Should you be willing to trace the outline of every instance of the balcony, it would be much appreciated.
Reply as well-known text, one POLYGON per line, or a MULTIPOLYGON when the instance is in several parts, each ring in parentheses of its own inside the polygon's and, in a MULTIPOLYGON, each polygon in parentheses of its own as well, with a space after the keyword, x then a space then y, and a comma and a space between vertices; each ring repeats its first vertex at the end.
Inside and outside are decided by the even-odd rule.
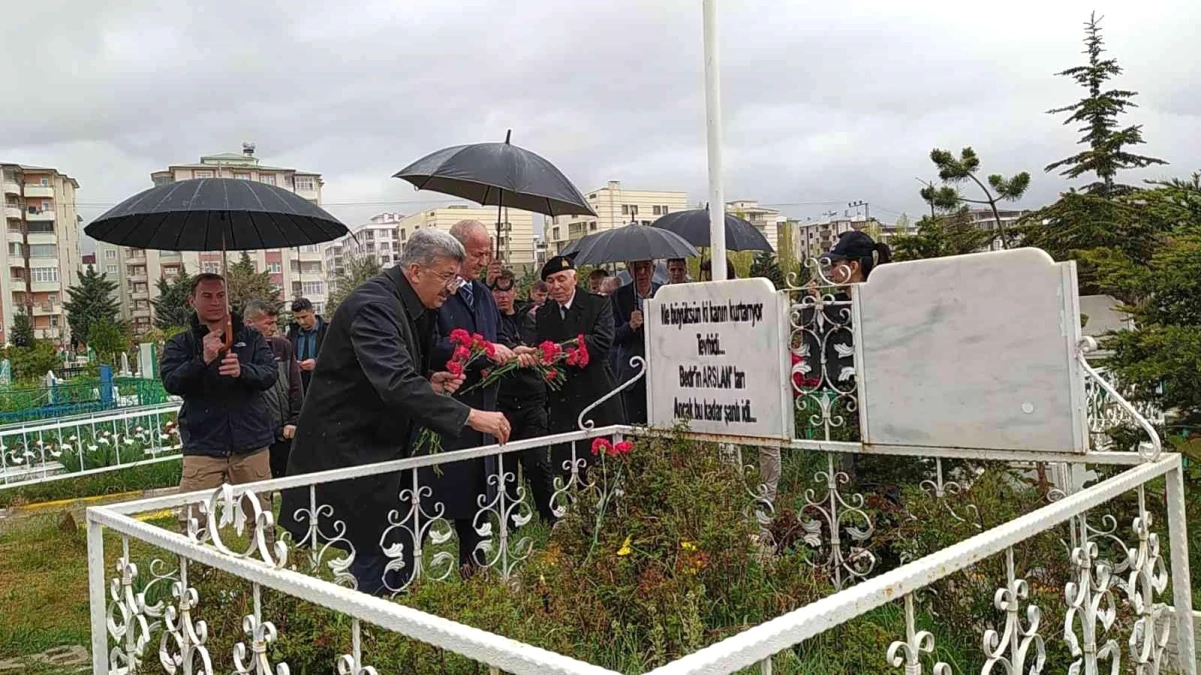
POLYGON ((4 209, 5 217, 9 219, 20 219, 21 217, 22 210, 19 205, 14 205, 6 204, 4 209))
POLYGON ((5 177, 2 184, 2 187, 4 194, 20 195, 21 191, 19 185, 8 177, 5 177))
POLYGON ((149 319, 151 311, 149 307, 144 307, 142 308, 135 308, 131 310, 132 317, 137 318, 145 317, 149 319))
POLYGON ((33 305, 32 312, 34 316, 42 316, 57 315, 61 314, 61 305, 53 303, 44 302, 33 305))
POLYGON ((145 271, 135 273, 127 273, 126 277, 129 282, 136 283, 145 283, 149 280, 145 271))
POLYGON ((30 245, 39 244, 57 244, 57 235, 53 232, 42 232, 30 231, 28 235, 28 240, 30 245))
POLYGON ((61 335, 60 329, 56 327, 50 327, 48 328, 39 328, 34 331, 36 339, 58 339, 61 335))
POLYGON ((50 198, 54 198, 54 188, 49 186, 35 185, 27 184, 24 188, 24 197, 50 198))
POLYGON ((142 299, 149 299, 148 289, 143 289, 141 290, 130 290, 130 297, 135 300, 142 299))
POLYGON ((33 281, 30 289, 34 292, 57 292, 62 290, 60 281, 33 281))
POLYGON ((25 220, 29 222, 51 222, 55 220, 55 211, 51 210, 39 210, 41 211, 27 213, 25 216, 25 220))

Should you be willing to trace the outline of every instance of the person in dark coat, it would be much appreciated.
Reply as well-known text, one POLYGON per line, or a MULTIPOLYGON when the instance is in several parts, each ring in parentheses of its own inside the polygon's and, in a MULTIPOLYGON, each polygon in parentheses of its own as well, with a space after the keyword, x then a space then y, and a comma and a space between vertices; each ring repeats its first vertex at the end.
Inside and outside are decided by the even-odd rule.
POLYGON ((262 300, 247 301, 244 311, 245 322, 264 336, 272 350, 278 371, 278 378, 274 386, 263 394, 272 423, 275 428, 275 439, 269 449, 271 474, 272 478, 279 478, 285 475, 292 442, 303 402, 301 376, 298 363, 293 354, 291 341, 277 335, 277 322, 278 312, 274 306, 262 300))
POLYGON ((220 275, 205 273, 194 277, 188 300, 194 311, 190 329, 178 334, 166 342, 160 365, 161 378, 166 392, 184 398, 178 417, 183 456, 180 492, 220 487, 223 483, 236 484, 270 479, 268 448, 276 437, 262 394, 276 383, 277 373, 272 352, 262 335, 244 325, 240 317, 228 311, 225 281, 220 275), (227 352, 224 339, 227 317, 232 327, 231 347, 227 352))
POLYGON ((328 331, 328 325, 320 315, 316 314, 311 301, 306 298, 298 298, 292 302, 291 309, 293 320, 288 329, 288 338, 292 343, 294 355, 300 366, 304 391, 308 392, 311 382, 312 374, 316 366, 317 358, 328 331))
MULTIPOLYGON (((447 394, 461 386, 463 378, 432 369, 429 354, 435 332, 435 317, 431 311, 444 304, 458 281, 458 269, 464 257, 462 246, 447 233, 431 228, 421 230, 409 238, 399 263, 358 287, 339 305, 313 376, 313 387, 305 398, 288 467, 288 476, 401 459, 411 455, 418 428, 426 427, 451 437, 469 428, 507 443, 510 426, 501 413, 475 410, 447 394)), ((405 586, 412 573, 414 542, 401 537, 396 527, 385 542, 389 512, 406 515, 412 505, 399 497, 402 489, 411 489, 412 472, 397 472, 316 485, 316 504, 332 508, 332 515, 324 513, 318 519, 323 532, 332 534, 344 527, 344 540, 355 548, 352 569, 360 591, 381 595, 405 586), (401 556, 402 569, 386 574, 389 554, 401 556)), ((308 535, 311 508, 308 488, 285 490, 280 522, 298 542, 308 535)))
MULTIPOLYGON (((437 330, 439 338, 431 354, 434 370, 444 370, 456 347, 449 337, 454 329, 462 329, 473 335, 477 334, 493 345, 495 356, 492 360, 477 360, 466 368, 463 389, 471 388, 480 381, 482 372, 494 365, 516 357, 511 350, 499 341, 501 325, 500 313, 489 289, 480 279, 489 263, 492 247, 487 228, 477 220, 463 220, 453 225, 448 232, 462 244, 466 256, 459 272, 459 286, 437 312, 437 330)), ((437 472, 431 467, 419 470, 421 484, 431 488, 431 499, 444 507, 444 517, 453 522, 459 543, 459 569, 466 571, 483 563, 475 550, 481 539, 474 522, 479 506, 479 498, 489 494, 488 477, 496 472, 496 458, 488 457, 439 465, 437 472)), ((448 451, 484 446, 495 443, 491 436, 472 430, 466 430, 441 439, 442 451, 448 451)), ((496 411, 497 387, 477 387, 455 397, 473 409, 496 411)), ((511 467, 515 476, 517 467, 511 467)))
MULTIPOLYGON (((547 387, 540 375, 534 369, 520 368, 501 380, 497 397, 497 408, 506 415, 512 426, 512 440, 522 440, 547 435, 547 387)), ((492 283, 491 290, 501 315, 501 341, 512 348, 537 346, 536 322, 532 304, 526 303, 519 307, 516 303, 516 278, 510 270, 503 270, 492 283)), ((525 479, 530 482, 534 504, 541 517, 549 523, 554 520, 550 507, 550 499, 554 489, 548 448, 541 447, 524 450, 520 459, 525 479)))
MULTIPOLYGON (((579 430, 577 419, 582 411, 615 388, 609 358, 614 331, 611 303, 607 299, 577 289, 576 273, 572 259, 557 255, 548 261, 541 271, 541 278, 548 283, 550 300, 536 313, 537 342, 549 341, 561 343, 583 334, 590 361, 584 368, 562 364, 566 378, 560 390, 548 398, 548 431, 553 434, 579 430)), ((620 397, 614 397, 590 412, 585 421, 591 420, 596 427, 622 423, 624 419, 620 397)), ((551 449, 552 471, 566 480, 569 473, 562 466, 571 459, 571 445, 560 444, 551 449)), ((591 458, 590 449, 580 444, 575 457, 588 462, 591 458)))
MULTIPOLYGON (((631 283, 621 287, 611 298, 615 325, 614 349, 617 353, 615 373, 618 383, 626 382, 636 376, 639 370, 629 362, 635 356, 645 358, 646 352, 643 309, 645 300, 654 296, 660 285, 653 282, 654 261, 638 261, 626 263, 633 279, 631 283)), ((647 424, 647 391, 646 380, 643 378, 621 393, 627 422, 631 424, 647 424)))

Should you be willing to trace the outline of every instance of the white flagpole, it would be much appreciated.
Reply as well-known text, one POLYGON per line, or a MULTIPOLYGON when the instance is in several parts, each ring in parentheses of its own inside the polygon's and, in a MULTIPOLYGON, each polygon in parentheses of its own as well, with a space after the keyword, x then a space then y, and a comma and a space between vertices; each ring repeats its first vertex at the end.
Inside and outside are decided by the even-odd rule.
POLYGON ((724 193, 722 179, 722 126, 718 53, 716 29, 716 0, 702 0, 703 8, 706 110, 709 185, 710 253, 713 280, 726 280, 726 250, 724 220, 724 193))

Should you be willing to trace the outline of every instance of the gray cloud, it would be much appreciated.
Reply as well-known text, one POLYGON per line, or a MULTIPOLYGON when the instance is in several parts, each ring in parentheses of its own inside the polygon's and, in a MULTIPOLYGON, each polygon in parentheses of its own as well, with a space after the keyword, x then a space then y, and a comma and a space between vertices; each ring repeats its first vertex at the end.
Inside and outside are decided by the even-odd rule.
MULTIPOLYGON (((693 201, 705 200, 706 178, 700 6, 695 0, 614 0, 607 3, 378 1, 343 4, 312 1, 178 3, 45 1, 6 7, 0 30, 0 74, 9 104, 0 109, 0 159, 57 166, 80 180, 81 212, 86 219, 149 185, 150 171, 255 140, 265 161, 323 172, 330 209, 352 224, 382 210, 411 211, 439 195, 416 192, 388 175, 409 162, 444 145, 498 139, 511 127, 516 142, 554 160, 584 191, 616 178, 631 186, 686 190, 693 201)), ((949 2, 900 3, 855 1, 826 6, 765 0, 721 1, 721 34, 727 195, 787 206, 790 216, 813 216, 854 199, 867 199, 882 218, 922 212, 915 177, 932 177, 929 148, 975 146, 987 172, 1031 171, 1035 181, 1023 205, 1045 204, 1069 184, 1040 168, 1073 152, 1077 132, 1043 111, 1078 99, 1079 89, 1053 73, 1081 62, 1080 25, 1094 7, 1105 16, 1107 46, 1127 71, 1118 85, 1142 92, 1128 122, 1144 124, 1147 152, 1173 162, 1145 175, 1184 174, 1201 167, 1201 90, 1191 72, 1199 54, 1193 36, 1201 11, 1193 0, 1171 0, 1135 7, 1119 1, 1013 2, 989 14, 949 2)))

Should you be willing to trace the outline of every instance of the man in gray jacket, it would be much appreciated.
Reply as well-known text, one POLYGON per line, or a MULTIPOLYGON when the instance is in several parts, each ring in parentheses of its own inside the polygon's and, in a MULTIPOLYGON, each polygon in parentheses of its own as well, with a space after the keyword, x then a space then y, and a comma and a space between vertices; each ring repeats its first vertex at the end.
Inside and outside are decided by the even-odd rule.
POLYGON ((275 440, 270 447, 270 465, 272 478, 278 478, 285 475, 291 446, 302 404, 301 372, 293 351, 291 342, 285 338, 277 336, 278 326, 277 322, 278 312, 271 304, 260 300, 250 300, 243 311, 245 323, 262 334, 271 348, 278 373, 278 379, 272 388, 263 392, 263 398, 267 406, 268 413, 275 430, 275 440))

